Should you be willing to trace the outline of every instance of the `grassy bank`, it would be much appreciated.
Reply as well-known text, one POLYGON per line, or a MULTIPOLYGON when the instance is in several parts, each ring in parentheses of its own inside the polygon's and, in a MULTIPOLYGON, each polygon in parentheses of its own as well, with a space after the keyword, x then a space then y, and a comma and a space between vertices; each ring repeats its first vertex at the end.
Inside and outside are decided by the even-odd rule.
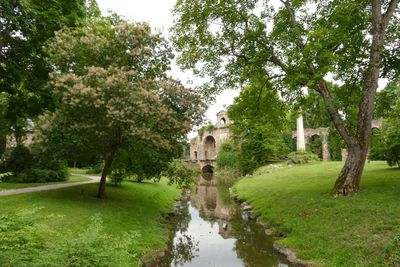
POLYGON ((56 184, 70 183, 77 182, 88 181, 91 179, 89 178, 83 177, 81 176, 71 175, 68 179, 67 181, 58 182, 40 183, 4 183, 0 181, 0 191, 8 190, 13 189, 25 188, 41 186, 45 185, 56 184))
POLYGON ((396 168, 390 168, 383 162, 375 162, 367 163, 362 182, 360 192, 351 196, 335 198, 330 196, 330 191, 343 163, 339 162, 326 162, 289 168, 260 176, 244 178, 235 185, 234 192, 241 198, 249 202, 265 222, 269 223, 278 231, 287 237, 277 242, 295 250, 300 258, 312 261, 322 266, 381 266, 388 265, 388 259, 385 250, 395 234, 400 228, 400 170, 396 168))
MULTIPOLYGON (((161 214, 169 209, 176 198, 180 196, 180 191, 175 187, 167 185, 165 180, 158 183, 139 183, 125 182, 119 187, 107 186, 107 199, 103 200, 95 198, 98 184, 90 184, 57 190, 38 192, 5 197, 0 197, 0 217, 6 214, 13 214, 36 207, 40 208, 38 218, 44 218, 40 223, 44 225, 46 229, 51 229, 49 236, 52 244, 57 244, 65 236, 77 237, 94 227, 93 222, 100 218, 106 237, 100 236, 100 240, 107 241, 103 248, 97 249, 93 247, 93 253, 104 250, 109 259, 110 253, 114 248, 118 254, 118 249, 128 249, 136 260, 144 253, 161 248, 165 245, 168 237, 166 225, 160 224, 161 214), (111 240, 117 241, 116 246, 123 243, 127 232, 134 233, 133 242, 124 248, 113 247, 111 240), (51 233, 58 233, 54 236, 51 233)), ((135 266, 134 262, 122 262, 112 264, 114 266, 135 266)), ((81 238, 72 245, 88 241, 81 238)), ((93 234, 88 233, 85 239, 93 238, 93 234)), ((110 262, 102 262, 107 266, 110 262)), ((15 254, 21 253, 16 249, 15 254)), ((69 247, 71 243, 66 242, 69 247)), ((100 243, 96 240, 95 244, 100 243)))

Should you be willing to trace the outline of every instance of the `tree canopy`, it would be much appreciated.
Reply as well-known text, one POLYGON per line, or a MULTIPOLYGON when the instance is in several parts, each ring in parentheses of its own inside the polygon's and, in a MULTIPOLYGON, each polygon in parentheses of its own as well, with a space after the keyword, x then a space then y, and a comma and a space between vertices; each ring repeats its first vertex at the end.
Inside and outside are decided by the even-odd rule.
POLYGON ((65 1, 59 0, 47 1, 45 5, 39 0, 1 0, 0 5, 0 83, 1 92, 6 93, 9 107, 3 118, 8 122, 2 125, 4 133, 12 131, 17 142, 21 144, 28 118, 32 119, 41 113, 46 109, 54 106, 54 101, 50 89, 46 86, 49 79, 48 75, 50 68, 45 60, 46 54, 44 48, 48 40, 54 36, 54 32, 65 26, 73 27, 82 23, 86 17, 86 0, 78 0, 65 1))
MULTIPOLYGON (((172 54, 169 46, 161 36, 151 33, 149 25, 140 23, 130 23, 115 15, 111 17, 100 17, 89 22, 85 27, 75 28, 66 28, 56 33, 48 48, 49 60, 53 66, 52 87, 58 99, 56 117, 69 122, 62 124, 79 130, 79 136, 88 136, 88 140, 99 148, 87 153, 100 153, 105 162, 98 197, 104 197, 106 176, 110 171, 113 160, 120 149, 126 149, 139 144, 147 148, 142 151, 130 150, 130 156, 139 158, 148 154, 143 152, 161 153, 175 150, 186 137, 192 126, 200 122, 204 111, 204 105, 200 96, 195 90, 185 87, 179 82, 166 76, 172 54)), ((139 175, 158 168, 135 168, 139 175)), ((161 159, 168 162, 175 153, 165 153, 169 157, 161 159)), ((50 121, 50 133, 53 126, 50 121)))
POLYGON ((343 1, 301 1, 281 0, 280 2, 249 0, 242 1, 178 0, 174 10, 176 16, 173 32, 173 39, 177 49, 181 54, 179 61, 184 68, 193 68, 197 74, 211 76, 211 82, 205 85, 208 92, 220 91, 225 88, 240 87, 256 80, 259 85, 269 81, 272 85, 271 89, 279 92, 281 97, 287 101, 296 102, 304 97, 304 88, 315 91, 323 101, 332 122, 348 148, 349 155, 332 192, 335 195, 344 195, 358 190, 370 142, 372 120, 379 77, 396 77, 400 72, 398 50, 400 17, 397 0, 383 1, 378 0, 364 1, 347 0, 343 1), (345 124, 346 118, 355 118, 356 124, 353 128, 345 124), (341 109, 339 102, 356 107, 348 111, 341 109))

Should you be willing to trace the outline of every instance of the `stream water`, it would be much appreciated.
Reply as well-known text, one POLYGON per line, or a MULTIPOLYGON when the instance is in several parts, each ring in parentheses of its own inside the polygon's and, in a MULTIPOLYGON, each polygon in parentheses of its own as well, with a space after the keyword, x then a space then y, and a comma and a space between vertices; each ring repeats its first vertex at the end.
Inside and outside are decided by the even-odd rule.
POLYGON ((158 266, 178 266, 203 267, 214 266, 218 267, 255 266, 265 267, 274 266, 284 267, 289 265, 284 259, 275 253, 272 247, 274 241, 264 233, 264 229, 253 221, 249 221, 229 196, 229 191, 227 186, 217 182, 217 179, 210 174, 203 174, 199 179, 196 188, 188 200, 179 207, 178 216, 175 227, 175 235, 169 246, 169 250, 158 266))

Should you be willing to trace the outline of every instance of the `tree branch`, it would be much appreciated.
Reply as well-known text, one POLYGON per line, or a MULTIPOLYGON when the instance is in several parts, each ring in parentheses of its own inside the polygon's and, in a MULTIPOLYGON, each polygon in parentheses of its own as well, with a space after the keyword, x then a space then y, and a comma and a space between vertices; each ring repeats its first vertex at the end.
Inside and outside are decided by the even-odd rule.
POLYGON ((393 16, 394 12, 398 5, 400 1, 398 0, 391 0, 388 6, 387 10, 382 16, 382 26, 384 30, 387 28, 389 22, 391 17, 393 16))
POLYGON ((300 50, 304 50, 305 45, 304 44, 302 39, 301 38, 300 28, 298 23, 295 17, 295 13, 293 9, 289 0, 284 1, 282 0, 281 1, 285 6, 289 14, 289 17, 293 28, 295 32, 296 43, 299 49, 300 50))
POLYGON ((332 119, 335 127, 346 143, 349 146, 355 145, 357 143, 355 138, 351 135, 347 128, 345 127, 344 122, 334 104, 333 99, 328 88, 325 80, 321 79, 319 82, 317 91, 320 93, 323 99, 327 109, 328 113, 332 119))

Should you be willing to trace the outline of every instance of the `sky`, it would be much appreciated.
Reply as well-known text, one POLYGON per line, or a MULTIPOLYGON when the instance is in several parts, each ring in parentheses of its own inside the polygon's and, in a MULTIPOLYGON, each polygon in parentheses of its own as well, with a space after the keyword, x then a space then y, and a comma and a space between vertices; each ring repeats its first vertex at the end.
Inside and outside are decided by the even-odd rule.
MULTIPOLYGON (((168 38, 169 34, 169 29, 173 23, 172 9, 176 1, 177 0, 96 0, 103 15, 107 15, 108 11, 112 11, 132 21, 143 22, 148 22, 153 29, 161 33, 168 38)), ((239 90, 226 90, 216 97, 216 102, 209 105, 209 107, 206 113, 206 119, 211 121, 212 123, 216 123, 216 113, 233 103, 233 100, 235 96, 239 95, 239 90)), ((170 74, 171 76, 180 80, 186 85, 188 80, 193 81, 193 85, 200 85, 201 81, 189 71, 182 71, 174 62, 170 74)), ((188 137, 194 137, 197 133, 191 132, 188 137)))

